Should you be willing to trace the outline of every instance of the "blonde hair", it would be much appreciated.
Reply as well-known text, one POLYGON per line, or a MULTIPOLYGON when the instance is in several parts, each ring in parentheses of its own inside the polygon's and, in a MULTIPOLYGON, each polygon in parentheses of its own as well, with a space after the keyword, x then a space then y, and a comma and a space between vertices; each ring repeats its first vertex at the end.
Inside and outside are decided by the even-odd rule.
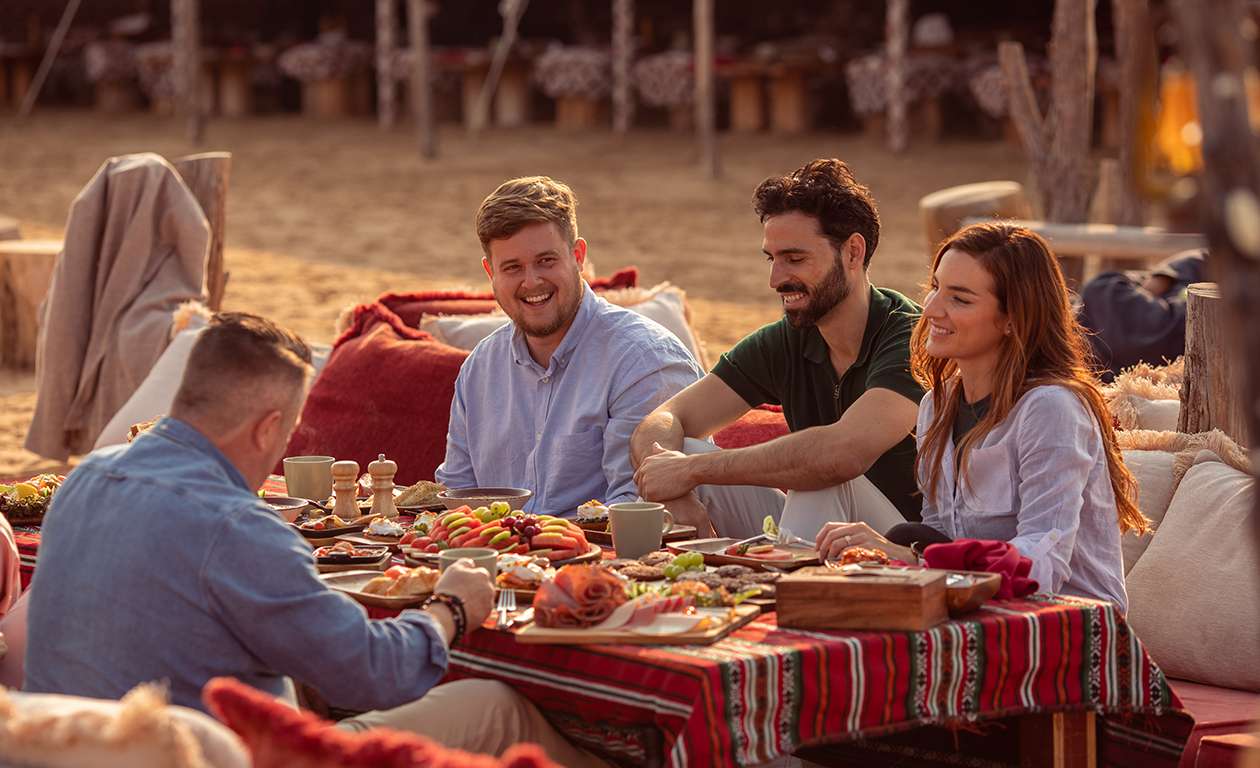
POLYGON ((545 176, 533 176, 513 179, 505 182, 483 200, 476 214, 476 230, 484 251, 488 255, 490 241, 511 237, 528 225, 538 223, 553 223, 571 247, 576 241, 578 236, 576 212, 577 200, 571 188, 564 183, 545 176))

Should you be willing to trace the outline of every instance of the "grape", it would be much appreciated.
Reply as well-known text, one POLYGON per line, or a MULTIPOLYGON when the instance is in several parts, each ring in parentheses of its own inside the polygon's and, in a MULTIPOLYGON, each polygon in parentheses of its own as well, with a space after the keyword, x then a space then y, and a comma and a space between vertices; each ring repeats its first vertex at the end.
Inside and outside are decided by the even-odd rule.
POLYGON ((507 517, 503 520, 503 524, 508 527, 514 529, 519 526, 521 522, 518 518, 514 517, 507 517))
POLYGON ((540 530, 537 525, 526 525, 522 532, 523 536, 532 537, 539 534, 540 530))
POLYGON ((664 566, 663 570, 666 578, 670 580, 674 580, 686 570, 681 566, 671 562, 669 565, 664 566))
POLYGON ((525 525, 537 526, 539 522, 538 517, 531 515, 525 518, 525 525))
POLYGON ((689 552, 676 556, 671 564, 678 565, 684 570, 697 569, 702 569, 704 562, 702 553, 693 552, 689 552))
POLYGON ((489 510, 497 517, 501 517, 505 516, 511 512, 511 507, 506 501, 496 501, 491 503, 489 510))

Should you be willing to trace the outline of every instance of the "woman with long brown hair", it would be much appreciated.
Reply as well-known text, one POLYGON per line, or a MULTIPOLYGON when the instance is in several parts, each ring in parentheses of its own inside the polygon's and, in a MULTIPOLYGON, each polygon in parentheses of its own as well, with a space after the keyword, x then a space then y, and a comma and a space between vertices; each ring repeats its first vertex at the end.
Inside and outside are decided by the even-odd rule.
MULTIPOLYGON (((1148 523, 1136 506, 1136 482, 1124 465, 1097 381, 1089 368, 1089 345, 1071 310, 1067 289, 1057 262, 1045 240, 1029 230, 1002 224, 979 224, 962 229, 941 245, 935 258, 924 311, 910 342, 913 376, 930 392, 921 401, 916 432, 918 451, 916 475, 923 498, 923 523, 940 535, 930 540, 965 538, 1006 540, 1033 562, 1032 572, 1042 590, 1106 599, 1126 609, 1120 536, 1125 530, 1147 531, 1148 523)), ((878 546, 897 558, 915 562, 919 548, 901 546, 859 523, 827 525, 816 540, 821 554, 831 558, 850 546, 878 546)))

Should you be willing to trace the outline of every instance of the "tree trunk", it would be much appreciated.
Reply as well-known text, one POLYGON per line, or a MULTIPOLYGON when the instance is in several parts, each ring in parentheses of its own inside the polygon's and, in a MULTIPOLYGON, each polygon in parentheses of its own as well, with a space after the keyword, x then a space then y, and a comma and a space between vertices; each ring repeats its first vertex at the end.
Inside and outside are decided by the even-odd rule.
POLYGON ((1177 430, 1187 434, 1219 429, 1241 445, 1248 445, 1248 431, 1245 399, 1241 397, 1245 360, 1223 348, 1220 340, 1228 338, 1228 312, 1216 283, 1195 283, 1189 287, 1187 296, 1185 376, 1181 394, 1182 402, 1177 430))
POLYGON ((393 70, 397 25, 395 0, 376 0, 375 14, 376 26, 376 60, 378 123, 381 128, 388 129, 395 124, 397 102, 396 83, 393 70))
POLYGON ((627 134, 632 123, 635 105, 631 82, 631 69, 634 58, 635 46, 634 22, 635 18, 635 0, 613 0, 612 12, 613 16, 612 23, 613 115, 612 119, 614 131, 620 134, 627 134))
POLYGON ((415 117, 420 155, 428 160, 437 156, 437 149, 432 100, 432 85, 430 81, 429 8, 426 0, 408 0, 408 18, 411 49, 413 53, 412 71, 410 80, 412 109, 415 117))
POLYGON ((909 129, 907 119, 907 105, 905 83, 905 58, 908 36, 909 0, 889 0, 886 5, 887 99, 886 103, 888 140, 889 148, 894 152, 903 152, 908 144, 909 129))
POLYGON ((171 15, 175 77, 177 92, 176 102, 181 115, 185 118, 187 136, 189 143, 198 144, 202 141, 204 130, 201 97, 200 11, 200 0, 172 0, 171 15))
POLYGON ((701 164, 710 178, 719 178, 720 170, 716 134, 716 115, 714 69, 714 0, 693 0, 693 27, 695 55, 695 101, 697 134, 699 139, 701 164))
POLYGON ((228 274, 225 270, 223 256, 225 237, 226 209, 226 197, 231 165, 231 154, 226 152, 212 152, 183 157, 174 161, 173 165, 197 200, 210 226, 211 238, 206 264, 205 279, 208 294, 207 305, 213 311, 221 310, 228 274))
POLYGON ((1009 108, 1027 154, 1045 218, 1050 221, 1074 223, 1087 221, 1094 180, 1090 156, 1093 96, 1097 54, 1097 43, 1094 18, 1095 0, 1056 0, 1050 51, 1052 75, 1052 101, 1049 115, 1043 117, 1037 104, 1020 44, 1011 42, 999 45, 999 56, 1006 79, 1009 108))
POLYGON ((1139 226, 1144 222, 1142 187, 1151 149, 1157 100, 1158 66, 1155 51, 1154 33, 1149 16, 1148 0, 1113 0, 1113 14, 1115 21, 1115 43, 1120 65, 1120 152, 1120 203, 1115 224, 1139 226))

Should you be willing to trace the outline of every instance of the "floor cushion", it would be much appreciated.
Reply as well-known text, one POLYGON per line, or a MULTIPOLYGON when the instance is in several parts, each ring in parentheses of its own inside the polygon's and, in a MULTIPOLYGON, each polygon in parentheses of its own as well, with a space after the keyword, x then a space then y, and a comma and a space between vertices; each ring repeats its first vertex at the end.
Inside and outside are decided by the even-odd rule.
MULTIPOLYGON (((1174 467, 1177 455, 1168 451, 1126 450, 1123 454, 1124 462, 1137 480, 1139 493, 1138 506, 1144 515, 1149 518, 1157 529, 1164 518, 1175 489, 1174 467)), ((1122 535, 1122 545, 1125 574, 1129 572, 1153 540, 1154 532, 1141 535, 1129 530, 1122 535)))
POLYGON ((1251 692, 1213 686, 1169 677, 1168 683, 1181 702, 1183 710, 1193 718, 1195 723, 1182 758, 1179 768, 1191 768, 1195 767, 1200 739, 1216 736, 1253 732, 1260 724, 1260 693, 1251 692))
POLYGON ((100 768, 246 768, 251 764, 246 748, 237 736, 212 718, 193 709, 168 705, 163 692, 156 686, 142 684, 118 701, 49 694, 30 694, 0 689, 0 752, 5 764, 34 767, 89 766, 100 768))
POLYGON ((746 447, 759 444, 788 434, 789 430, 781 408, 777 406, 763 406, 750 410, 735 422, 713 434, 714 441, 721 449, 732 449, 746 447))
POLYGON ((1221 462, 1216 454, 1203 450, 1180 482, 1157 533, 1126 579, 1130 605, 1128 620, 1154 660, 1169 676, 1215 685, 1260 692, 1260 564, 1252 521, 1253 481, 1249 475, 1221 462))
POLYGON ((1252 734, 1231 734, 1227 735, 1204 737, 1199 743, 1194 768, 1252 768, 1260 764, 1260 738, 1252 734))
POLYGON ((436 341, 428 334, 410 327, 380 302, 356 307, 349 329, 338 340, 321 375, 314 382, 285 455, 331 455, 340 460, 355 460, 363 471, 381 453, 399 464, 395 482, 408 483, 432 479, 435 468, 444 460, 450 407, 456 378, 467 353, 436 341))
MULTIPOLYGON (((407 326, 419 327, 422 317, 429 315, 458 315, 481 314, 492 312, 497 306, 492 291, 448 290, 397 293, 393 292, 382 294, 376 301, 397 315, 407 326)), ((595 291, 634 287, 638 285, 638 270, 634 267, 627 267, 606 277, 590 279, 589 283, 595 291)))
POLYGON ((214 678, 203 689, 203 699, 211 712, 241 737, 253 755, 253 768, 406 768, 489 768, 493 766, 508 768, 548 768, 555 766, 535 744, 520 744, 512 747, 500 758, 471 754, 446 748, 422 736, 383 729, 360 733, 344 731, 308 712, 296 710, 261 692, 230 678, 214 678))

